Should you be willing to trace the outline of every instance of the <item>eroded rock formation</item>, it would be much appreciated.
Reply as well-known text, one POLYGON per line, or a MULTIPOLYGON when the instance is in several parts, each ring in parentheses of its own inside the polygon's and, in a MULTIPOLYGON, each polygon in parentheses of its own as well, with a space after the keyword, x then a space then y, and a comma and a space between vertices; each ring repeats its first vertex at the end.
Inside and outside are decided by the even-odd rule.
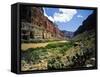
POLYGON ((64 35, 63 32, 62 32, 57 28, 53 22, 49 20, 45 15, 44 17, 44 12, 42 8, 40 7, 36 7, 22 6, 21 9, 21 40, 23 41, 27 40, 25 41, 31 41, 36 39, 39 40, 45 40, 43 39, 50 40, 59 40, 64 39, 64 35))

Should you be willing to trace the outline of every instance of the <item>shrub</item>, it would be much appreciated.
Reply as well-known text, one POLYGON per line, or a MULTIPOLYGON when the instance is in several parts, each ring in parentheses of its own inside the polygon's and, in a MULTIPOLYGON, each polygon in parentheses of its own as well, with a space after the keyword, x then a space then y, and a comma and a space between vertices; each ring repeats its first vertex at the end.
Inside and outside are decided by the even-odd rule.
POLYGON ((55 58, 51 58, 53 59, 48 60, 48 69, 61 69, 62 67, 62 66, 61 62, 57 59, 55 58))
POLYGON ((21 65, 23 66, 28 63, 24 60, 21 60, 21 65))

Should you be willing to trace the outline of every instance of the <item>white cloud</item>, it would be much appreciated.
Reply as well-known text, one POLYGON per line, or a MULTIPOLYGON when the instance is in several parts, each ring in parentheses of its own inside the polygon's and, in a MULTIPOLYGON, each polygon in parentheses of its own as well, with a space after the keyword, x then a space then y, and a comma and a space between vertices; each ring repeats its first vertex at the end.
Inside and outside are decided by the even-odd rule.
POLYGON ((48 15, 46 13, 44 8, 43 7, 44 15, 44 16, 48 17, 48 15))
POLYGON ((48 16, 48 19, 52 21, 53 23, 54 21, 53 17, 47 15, 44 8, 43 7, 44 13, 44 14, 47 18, 48 16))
POLYGON ((48 19, 54 22, 55 21, 53 17, 49 16, 48 15, 48 19))
POLYGON ((83 16, 81 15, 77 15, 78 18, 83 18, 83 16))
POLYGON ((70 21, 77 12, 77 10, 73 9, 59 9, 59 12, 54 14, 54 20, 57 22, 66 22, 70 21))
POLYGON ((55 12, 53 16, 48 16, 45 11, 44 9, 44 15, 48 17, 48 19, 49 19, 54 22, 69 22, 77 12, 77 10, 73 9, 59 9, 59 12, 55 12))

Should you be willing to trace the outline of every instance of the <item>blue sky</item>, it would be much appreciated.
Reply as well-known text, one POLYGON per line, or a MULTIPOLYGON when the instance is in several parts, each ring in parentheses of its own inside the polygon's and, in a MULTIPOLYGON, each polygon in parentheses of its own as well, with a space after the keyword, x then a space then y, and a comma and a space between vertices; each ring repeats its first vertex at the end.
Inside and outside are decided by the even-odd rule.
POLYGON ((89 15, 93 13, 93 10, 89 10, 75 9, 71 9, 57 8, 43 8, 44 10, 44 15, 53 22, 57 24, 59 29, 61 30, 72 31, 72 32, 76 31, 79 26, 83 24, 82 23, 89 15))

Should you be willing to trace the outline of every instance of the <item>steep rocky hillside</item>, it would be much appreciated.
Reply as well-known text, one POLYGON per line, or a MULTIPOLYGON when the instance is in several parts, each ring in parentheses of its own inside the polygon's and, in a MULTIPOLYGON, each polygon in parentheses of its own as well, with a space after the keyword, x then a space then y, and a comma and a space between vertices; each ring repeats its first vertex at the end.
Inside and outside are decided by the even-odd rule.
POLYGON ((96 16, 96 12, 95 11, 89 16, 88 17, 83 23, 83 25, 78 28, 74 34, 74 36, 73 41, 81 44, 81 50, 79 51, 84 51, 85 50, 86 55, 83 57, 87 57, 86 61, 85 62, 85 66, 88 67, 95 66, 96 64, 96 39, 97 41, 96 36, 96 27, 97 23, 95 22, 97 21, 96 18, 97 20, 96 16))
POLYGON ((95 11, 89 16, 88 17, 83 23, 76 31, 74 34, 74 36, 75 36, 86 31, 91 31, 89 30, 95 29, 97 24, 96 23, 97 20, 96 15, 96 11, 95 11))

